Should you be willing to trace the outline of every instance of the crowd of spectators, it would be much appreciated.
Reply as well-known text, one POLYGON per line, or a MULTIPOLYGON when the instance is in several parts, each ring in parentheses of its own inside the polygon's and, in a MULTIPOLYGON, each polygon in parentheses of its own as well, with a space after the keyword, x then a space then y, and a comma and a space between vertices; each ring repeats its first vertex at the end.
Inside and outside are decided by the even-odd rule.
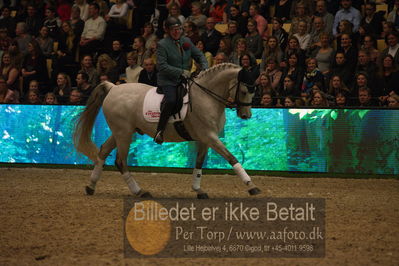
MULTIPOLYGON (((106 0, 30 0, 2 1, 0 24, 0 103, 61 104, 84 104, 92 91, 101 81, 108 80, 114 83, 137 82, 157 86, 156 52, 158 40, 164 37, 163 22, 168 16, 174 16, 182 22, 184 33, 204 54, 210 66, 226 62, 238 64, 250 71, 260 70, 253 102, 255 106, 273 107, 278 106, 349 107, 399 107, 399 0, 368 1, 364 0, 174 0, 114 0, 110 2, 106 0), (386 6, 386 11, 377 11, 377 4, 386 6), (383 41, 384 48, 376 46, 383 41)), ((200 71, 194 63, 191 72, 200 71)))

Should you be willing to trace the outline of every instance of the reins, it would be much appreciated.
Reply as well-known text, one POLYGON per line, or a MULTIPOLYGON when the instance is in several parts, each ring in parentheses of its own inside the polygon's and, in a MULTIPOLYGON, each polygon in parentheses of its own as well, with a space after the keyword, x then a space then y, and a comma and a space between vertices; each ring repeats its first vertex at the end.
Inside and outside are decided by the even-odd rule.
POLYGON ((233 87, 237 87, 235 95, 234 102, 231 102, 214 92, 203 86, 197 82, 192 78, 188 79, 192 82, 189 87, 191 88, 191 87, 193 83, 197 85, 200 89, 209 95, 222 104, 231 109, 235 108, 239 108, 241 106, 251 106, 252 102, 249 103, 241 102, 238 95, 239 91, 240 82, 238 81, 231 86, 228 90, 228 92, 229 92, 235 88, 233 87))
MULTIPOLYGON (((190 79, 192 82, 190 85, 190 89, 193 83, 197 85, 200 89, 212 97, 216 100, 224 105, 229 108, 235 108, 239 106, 234 102, 232 103, 223 97, 212 91, 203 86, 194 80, 195 79, 190 78, 190 79)), ((238 81, 237 83, 236 83, 228 89, 228 92, 230 92, 236 85, 238 89, 239 83, 238 81)), ((236 93, 237 95, 237 92, 236 93)))

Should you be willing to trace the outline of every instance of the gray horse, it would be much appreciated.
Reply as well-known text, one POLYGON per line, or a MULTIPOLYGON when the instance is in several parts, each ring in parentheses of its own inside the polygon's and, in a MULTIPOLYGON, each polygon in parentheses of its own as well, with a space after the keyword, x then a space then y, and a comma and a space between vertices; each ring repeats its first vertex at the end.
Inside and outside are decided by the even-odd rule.
MULTIPOLYGON (((104 82, 96 87, 89 99, 85 109, 78 118, 74 134, 74 141, 77 151, 82 153, 92 160, 95 165, 91 175, 90 183, 86 188, 86 193, 91 196, 94 192, 96 184, 101 177, 103 165, 106 158, 115 147, 117 148, 116 164, 132 193, 140 197, 151 197, 150 193, 141 189, 128 170, 127 157, 133 134, 137 132, 146 134, 152 137, 155 135, 157 123, 147 122, 143 117, 143 101, 148 90, 153 88, 147 85, 138 83, 131 83, 116 85, 109 82, 104 82), (104 115, 112 133, 99 150, 91 139, 94 122, 102 105, 104 115)), ((235 64, 225 63, 213 67, 200 73, 198 77, 193 80, 190 90, 192 111, 188 111, 183 123, 190 136, 198 142, 198 152, 193 177, 192 188, 197 194, 197 198, 208 198, 207 194, 201 188, 202 166, 209 147, 213 149, 227 160, 247 187, 250 195, 260 194, 260 190, 255 186, 251 179, 238 161, 227 149, 217 136, 225 124, 225 105, 236 105, 238 117, 245 119, 251 118, 251 103, 254 92, 246 83, 240 82, 238 78, 241 68, 235 64)), ((178 135, 174 127, 169 124, 165 131, 164 136, 165 142, 181 142, 186 140, 178 135)))

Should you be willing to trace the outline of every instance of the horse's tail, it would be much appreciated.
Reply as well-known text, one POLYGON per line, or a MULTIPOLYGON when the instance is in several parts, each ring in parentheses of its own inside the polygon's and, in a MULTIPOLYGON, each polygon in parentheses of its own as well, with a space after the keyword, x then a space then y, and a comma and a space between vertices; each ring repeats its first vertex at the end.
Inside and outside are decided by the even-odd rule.
POLYGON ((92 160, 93 162, 97 161, 98 148, 93 142, 91 138, 92 131, 96 117, 102 105, 104 100, 111 88, 113 84, 108 82, 103 82, 94 89, 89 98, 86 105, 85 109, 81 113, 78 118, 76 122, 75 129, 73 137, 75 147, 78 152, 82 153, 92 160))

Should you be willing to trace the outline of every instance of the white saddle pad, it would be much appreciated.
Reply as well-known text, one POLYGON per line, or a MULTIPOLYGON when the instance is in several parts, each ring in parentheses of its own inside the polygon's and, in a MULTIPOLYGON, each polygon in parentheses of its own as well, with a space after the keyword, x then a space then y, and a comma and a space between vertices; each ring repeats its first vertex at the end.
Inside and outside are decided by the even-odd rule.
MULTIPOLYGON (((144 99, 143 110, 143 115, 146 121, 151 122, 158 122, 160 117, 160 106, 164 95, 162 94, 158 94, 156 91, 156 86, 148 91, 144 99)), ((183 121, 187 113, 188 107, 188 93, 184 96, 183 100, 183 104, 181 109, 180 112, 174 115, 169 118, 168 122, 171 123, 179 121, 183 121)))

